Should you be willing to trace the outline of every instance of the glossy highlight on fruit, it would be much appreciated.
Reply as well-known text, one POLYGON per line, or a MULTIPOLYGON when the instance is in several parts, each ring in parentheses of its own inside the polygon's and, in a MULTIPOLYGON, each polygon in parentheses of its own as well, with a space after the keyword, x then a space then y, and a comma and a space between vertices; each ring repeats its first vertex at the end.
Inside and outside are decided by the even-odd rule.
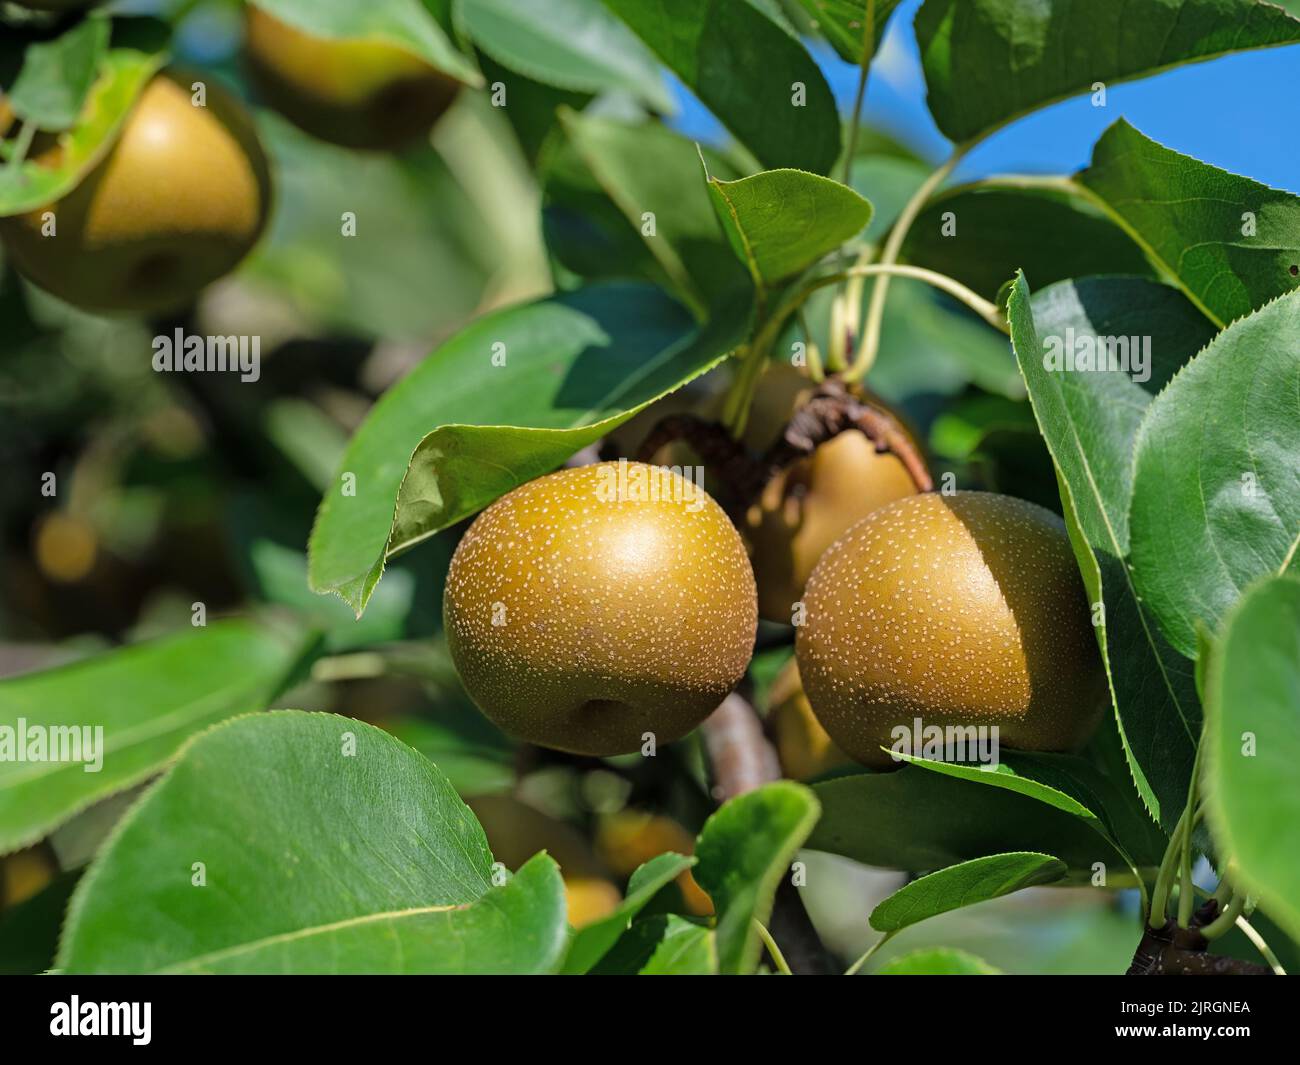
POLYGON ((246 48, 252 72, 268 104, 302 129, 327 142, 355 149, 396 150, 427 133, 453 102, 461 84, 438 71, 416 55, 383 39, 333 39, 316 36, 278 19, 251 4, 246 7, 246 48))
POLYGON ((206 106, 197 106, 192 99, 192 79, 166 71, 146 85, 108 155, 64 198, 29 213, 0 220, 0 233, 12 262, 27 279, 72 304, 91 311, 152 312, 174 309, 192 299, 203 287, 232 270, 257 242, 267 219, 271 185, 268 164, 248 113, 235 98, 212 82, 206 82, 206 106))
POLYGON ((658 745, 680 738, 699 724, 739 681, 749 663, 757 624, 754 577, 740 538, 717 503, 677 472, 623 460, 557 471, 515 489, 482 512, 459 543, 449 569, 444 600, 444 622, 451 654, 465 687, 481 710, 506 732, 532 743, 580 754, 609 755, 639 751, 650 732, 658 745))
POLYGON ((998 726, 1001 746, 1036 751, 1068 751, 1081 745, 1094 730, 1106 698, 1106 685, 1084 589, 1062 521, 1048 511, 1024 501, 992 493, 960 492, 947 496, 927 492, 891 503, 857 524, 827 551, 809 579, 805 597, 807 617, 795 638, 799 671, 813 710, 837 745, 859 762, 877 767, 895 764, 882 747, 892 746, 894 727, 912 730, 915 718, 924 726, 998 726))

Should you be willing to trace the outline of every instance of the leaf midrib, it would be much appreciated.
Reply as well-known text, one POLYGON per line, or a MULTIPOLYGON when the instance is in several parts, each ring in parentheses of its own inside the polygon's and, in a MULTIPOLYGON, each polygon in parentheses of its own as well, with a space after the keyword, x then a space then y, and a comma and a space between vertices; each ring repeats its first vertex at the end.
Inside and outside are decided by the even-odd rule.
POLYGON ((400 920, 415 916, 466 909, 474 903, 410 908, 402 910, 382 911, 263 937, 233 946, 199 955, 154 971, 158 975, 180 974, 189 970, 200 969, 206 965, 264 949, 269 947, 385 920, 400 920))

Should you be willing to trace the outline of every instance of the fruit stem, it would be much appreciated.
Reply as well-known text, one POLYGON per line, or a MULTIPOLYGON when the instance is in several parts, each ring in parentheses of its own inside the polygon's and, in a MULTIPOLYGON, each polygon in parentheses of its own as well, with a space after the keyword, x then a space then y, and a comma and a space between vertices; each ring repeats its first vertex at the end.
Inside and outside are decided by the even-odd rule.
MULTIPOLYGON (((875 293, 889 276, 898 276, 921 280, 951 295, 974 311, 993 327, 1004 333, 1009 333, 1009 326, 1005 317, 994 303, 985 299, 952 277, 928 269, 906 265, 888 264, 866 264, 850 268, 844 275, 849 278, 862 277, 878 274, 885 276, 873 292, 873 302, 875 293)), ((846 375, 846 379, 855 380, 865 371, 858 371, 862 351, 868 342, 868 335, 864 332, 863 345, 846 375)))
MULTIPOLYGON (((848 280, 870 276, 880 276, 882 281, 893 275, 923 281, 949 294, 973 310, 998 331, 1009 334, 1009 325, 998 307, 952 277, 926 268, 890 263, 869 263, 814 278, 787 298, 761 325, 748 349, 740 355, 741 367, 724 401, 721 421, 737 439, 743 434, 753 393, 772 347, 788 319, 795 314, 815 291, 848 280)), ((843 375, 845 381, 858 380, 867 368, 862 362, 860 349, 853 363, 843 375)), ((828 362, 832 370, 836 369, 835 346, 832 342, 828 355, 828 362)), ((873 293, 873 302, 880 289, 878 284, 873 293)))
POLYGON ((1223 935, 1233 927, 1245 908, 1246 896, 1242 893, 1234 893, 1225 906, 1221 906, 1219 914, 1209 923, 1200 929, 1201 934, 1208 940, 1213 940, 1223 935))
POLYGON ((1190 858, 1191 838, 1200 813, 1196 806, 1198 777, 1201 755, 1204 745, 1203 741, 1198 743, 1188 787, 1188 793, 1184 808, 1170 838, 1162 860, 1153 891, 1148 923, 1152 929, 1162 928, 1167 918, 1167 906, 1175 874, 1177 875, 1180 889, 1179 924, 1187 928, 1195 889, 1190 877, 1190 858))
MULTIPOLYGON (((817 290, 852 278, 883 275, 903 277, 923 281, 952 295, 980 315, 991 325, 1005 333, 1010 330, 1006 320, 995 304, 983 298, 952 277, 925 268, 898 264, 870 263, 855 266, 843 271, 814 278, 787 299, 764 324, 755 338, 755 347, 765 343, 770 346, 786 319, 800 307, 817 290)), ((855 379, 856 362, 844 376, 846 380, 855 379)))
POLYGON ((1177 856, 1180 852, 1181 841, 1185 828, 1187 814, 1185 809, 1171 835, 1158 872, 1151 899, 1151 909, 1148 919, 1148 925, 1153 929, 1163 929, 1167 919, 1166 910, 1177 856))
MULTIPOLYGON (((880 256, 879 266, 891 266, 896 263, 907 235, 916 218, 934 193, 951 174, 969 149, 966 145, 955 147, 949 159, 934 170, 919 187, 903 208, 891 229, 880 256)), ((887 274, 874 285, 860 345, 847 375, 849 380, 859 380, 869 371, 877 356, 886 297, 889 283, 887 274)))
POLYGON ((1187 798, 1182 819, 1186 822, 1181 845, 1180 878, 1180 891, 1178 921, 1180 927, 1188 928, 1193 908, 1194 894, 1191 873, 1191 853, 1194 830, 1200 816, 1197 801, 1198 795, 1199 770, 1204 744, 1204 731, 1198 744, 1189 781, 1187 798))
MULTIPOLYGON (((866 275, 858 274, 850 277, 843 293, 845 311, 844 319, 846 346, 851 356, 858 348, 862 323, 862 306, 866 275)), ((875 253, 874 247, 864 247, 859 254, 854 266, 864 266, 870 264, 875 253)), ((842 372, 848 369, 848 365, 841 365, 837 372, 842 372)))
POLYGON ((1252 926, 1244 915, 1238 915, 1235 921, 1236 925, 1251 942, 1269 965, 1275 975, 1286 976, 1287 973, 1274 952, 1259 932, 1252 926))
POLYGON ((768 929, 758 920, 754 918, 753 923, 756 930, 781 975, 789 976, 793 974, 783 954, 768 929))
POLYGON ((803 311, 801 309, 796 313, 800 329, 803 334, 807 361, 808 375, 814 382, 820 384, 825 378, 825 372, 820 354, 803 311))

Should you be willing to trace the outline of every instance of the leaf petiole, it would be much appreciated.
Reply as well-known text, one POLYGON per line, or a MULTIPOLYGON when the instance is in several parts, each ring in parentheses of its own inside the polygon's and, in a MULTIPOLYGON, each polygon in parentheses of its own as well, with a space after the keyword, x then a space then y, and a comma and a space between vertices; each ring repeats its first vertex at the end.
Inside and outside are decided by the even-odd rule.
POLYGON ((870 947, 845 971, 844 975, 849 976, 856 975, 869 958, 892 938, 896 930, 885 933, 870 947))

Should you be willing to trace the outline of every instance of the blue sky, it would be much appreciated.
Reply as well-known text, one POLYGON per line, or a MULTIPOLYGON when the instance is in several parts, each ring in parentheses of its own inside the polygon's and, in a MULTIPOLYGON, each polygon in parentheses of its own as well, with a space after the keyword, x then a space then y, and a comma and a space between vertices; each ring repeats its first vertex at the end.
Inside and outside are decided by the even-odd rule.
MULTIPOLYGON (((1043 109, 996 134, 970 154, 956 174, 960 180, 999 172, 1069 172, 1087 164, 1096 137, 1121 115, 1148 136, 1173 149, 1277 187, 1300 193, 1300 45, 1247 52, 1174 70, 1137 82, 1109 86, 1106 108, 1094 108, 1085 96, 1043 109)), ((935 127, 925 107, 925 86, 911 23, 920 0, 907 0, 895 15, 872 70, 865 110, 866 121, 889 130, 936 163, 946 155, 948 144, 935 127)), ((842 111, 850 109, 858 72, 826 48, 815 51, 842 111)), ((722 136, 718 123, 683 88, 678 88, 682 109, 676 125, 690 136, 714 141, 722 136)))

